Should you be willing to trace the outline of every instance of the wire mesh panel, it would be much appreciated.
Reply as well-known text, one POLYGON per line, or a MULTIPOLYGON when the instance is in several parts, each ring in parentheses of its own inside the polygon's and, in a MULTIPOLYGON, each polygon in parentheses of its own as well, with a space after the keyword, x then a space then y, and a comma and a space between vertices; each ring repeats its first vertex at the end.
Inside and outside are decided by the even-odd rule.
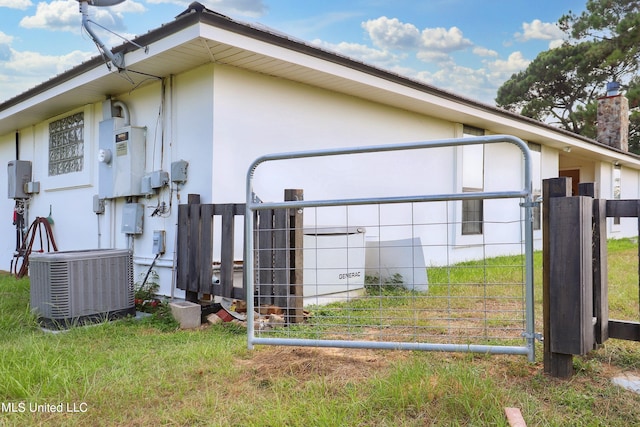
MULTIPOLYGON (((260 344, 464 351, 523 354, 533 360, 532 206, 528 150, 522 141, 509 137, 481 137, 382 147, 400 150, 499 142, 516 144, 523 152, 524 189, 493 192, 480 191, 429 195, 259 203, 253 193, 252 174, 258 165, 268 160, 333 155, 346 155, 365 150, 375 152, 381 147, 268 156, 257 160, 248 177, 247 219, 252 211, 285 209, 303 211, 304 219, 299 226, 284 228, 275 224, 247 224, 247 230, 258 230, 246 242, 245 273, 255 284, 247 289, 249 345, 260 344), (260 286, 260 277, 272 277, 283 267, 261 261, 265 244, 259 241, 270 227, 275 234, 302 234, 302 283, 277 282, 269 287, 260 286), (304 319, 300 322, 270 322, 275 294, 288 295, 284 312, 291 306, 304 306, 304 319), (464 211, 468 208, 481 210, 481 217, 464 211)), ((281 251, 284 259, 290 259, 291 246, 282 245, 277 248, 269 247, 269 258, 281 251)), ((291 262, 283 268, 293 268, 291 262)))

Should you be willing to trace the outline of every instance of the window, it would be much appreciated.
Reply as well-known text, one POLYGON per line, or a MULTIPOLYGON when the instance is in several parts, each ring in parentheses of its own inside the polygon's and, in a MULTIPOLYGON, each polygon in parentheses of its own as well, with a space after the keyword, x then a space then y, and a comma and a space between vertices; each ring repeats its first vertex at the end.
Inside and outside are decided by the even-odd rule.
POLYGON ((61 175, 76 172, 82 172, 84 164, 84 113, 80 112, 70 116, 54 121, 49 124, 49 162, 48 164, 49 176, 61 175))
MULTIPOLYGON (((462 192, 482 192, 484 188, 484 144, 468 145, 462 146, 462 192)), ((477 235, 483 233, 483 218, 484 204, 482 199, 469 199, 462 201, 462 235, 477 235)), ((481 136, 484 135, 484 130, 464 125, 463 130, 463 137, 481 136)))
MULTIPOLYGON (((463 200, 462 205, 462 235, 474 235, 483 233, 483 199, 470 199, 468 200, 463 200)), ((478 189, 463 188, 463 192, 467 192, 482 191, 478 189)))

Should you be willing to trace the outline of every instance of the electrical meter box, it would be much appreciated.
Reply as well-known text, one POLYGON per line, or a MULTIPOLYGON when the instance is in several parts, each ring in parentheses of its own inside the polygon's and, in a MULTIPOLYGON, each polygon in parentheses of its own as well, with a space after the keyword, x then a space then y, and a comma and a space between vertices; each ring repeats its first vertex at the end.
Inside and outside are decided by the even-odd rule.
POLYGON ((145 163, 146 128, 127 126, 123 125, 124 119, 115 117, 100 122, 99 135, 99 150, 98 154, 99 168, 99 198, 104 199, 141 195, 141 181, 144 175, 145 163))
POLYGON ((8 198, 17 199, 25 199, 30 197, 25 190, 25 185, 31 181, 32 171, 32 163, 29 161, 17 160, 13 160, 8 162, 8 198))

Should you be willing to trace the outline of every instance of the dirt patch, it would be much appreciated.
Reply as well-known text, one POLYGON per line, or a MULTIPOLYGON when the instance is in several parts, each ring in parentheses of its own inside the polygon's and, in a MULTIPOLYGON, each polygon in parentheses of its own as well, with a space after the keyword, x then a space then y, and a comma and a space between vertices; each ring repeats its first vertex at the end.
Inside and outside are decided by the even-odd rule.
POLYGON ((299 381, 306 381, 323 377, 327 380, 345 382, 369 377, 387 367, 391 362, 407 357, 406 353, 363 349, 321 348, 293 347, 271 347, 257 350, 251 359, 236 361, 242 368, 247 369, 257 378, 266 380, 277 377, 294 377, 299 381))

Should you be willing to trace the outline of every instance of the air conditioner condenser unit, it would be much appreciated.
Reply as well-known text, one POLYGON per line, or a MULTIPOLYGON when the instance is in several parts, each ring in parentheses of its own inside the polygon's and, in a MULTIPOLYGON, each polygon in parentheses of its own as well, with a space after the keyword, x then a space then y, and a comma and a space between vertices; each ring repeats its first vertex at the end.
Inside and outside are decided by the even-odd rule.
POLYGON ((30 297, 31 309, 37 314, 40 325, 54 329, 62 329, 74 325, 92 323, 114 319, 135 314, 132 253, 128 250, 110 249, 39 253, 32 253, 29 260, 30 280, 30 297))

